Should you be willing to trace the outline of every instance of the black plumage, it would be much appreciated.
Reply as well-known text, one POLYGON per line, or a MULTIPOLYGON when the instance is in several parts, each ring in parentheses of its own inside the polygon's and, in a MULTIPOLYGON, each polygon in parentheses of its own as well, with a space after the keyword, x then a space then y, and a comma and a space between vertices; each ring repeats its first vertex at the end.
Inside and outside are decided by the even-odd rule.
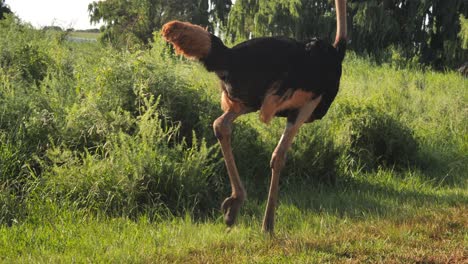
POLYGON ((337 30, 334 46, 319 39, 303 42, 283 37, 266 37, 249 40, 230 48, 226 47, 221 40, 201 27, 186 22, 172 21, 163 26, 162 34, 165 39, 174 45, 176 52, 190 58, 200 61, 208 71, 215 72, 221 81, 222 94, 221 99, 221 107, 225 112, 213 122, 214 132, 221 146, 232 189, 232 194, 223 201, 221 208, 224 214, 225 223, 229 226, 233 225, 240 209, 246 197, 246 193, 239 176, 232 151, 231 142, 232 124, 236 118, 244 114, 260 110, 260 119, 267 124, 275 116, 287 117, 287 123, 281 139, 273 152, 270 164, 272 171, 271 181, 265 214, 262 227, 264 231, 273 232, 275 210, 277 205, 280 173, 285 164, 286 154, 303 123, 320 119, 326 114, 338 92, 342 70, 342 64, 346 49, 346 0, 334 0, 337 13, 337 30))
MULTIPOLYGON (((289 89, 295 90, 299 89, 312 92, 317 95, 322 95, 323 99, 313 114, 313 119, 321 119, 326 113, 338 91, 341 72, 341 63, 344 57, 345 42, 340 44, 340 50, 319 39, 314 39, 308 42, 300 42, 290 38, 280 37, 257 38, 243 42, 231 48, 226 47, 218 37, 211 35, 212 42, 211 51, 208 56, 200 60, 208 71, 215 72, 222 82, 222 89, 227 92, 230 99, 242 102, 253 112, 259 109, 268 90, 275 86, 279 88, 275 94, 282 96, 289 89)), ((276 116, 287 116, 296 109, 289 109, 278 112, 276 116)))

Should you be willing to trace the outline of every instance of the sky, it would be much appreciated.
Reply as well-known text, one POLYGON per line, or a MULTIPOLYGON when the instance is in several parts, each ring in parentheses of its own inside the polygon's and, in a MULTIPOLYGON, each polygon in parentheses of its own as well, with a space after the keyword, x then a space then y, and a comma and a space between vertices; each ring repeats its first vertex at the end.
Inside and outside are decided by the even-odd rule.
POLYGON ((44 26, 51 26, 49 25, 59 26, 65 29, 69 28, 80 29, 99 28, 101 25, 92 25, 89 23, 88 4, 94 0, 6 0, 5 2, 16 15, 23 21, 31 23, 35 27, 40 28, 44 26))

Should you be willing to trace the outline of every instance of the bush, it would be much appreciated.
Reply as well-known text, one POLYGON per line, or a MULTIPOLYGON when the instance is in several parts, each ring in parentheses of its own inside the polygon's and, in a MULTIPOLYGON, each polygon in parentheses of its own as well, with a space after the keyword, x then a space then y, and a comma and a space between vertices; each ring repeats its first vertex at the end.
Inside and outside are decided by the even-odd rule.
POLYGON ((356 167, 361 167, 365 170, 374 170, 380 167, 403 169, 415 164, 418 150, 418 143, 413 134, 412 130, 404 124, 390 115, 372 105, 368 105, 356 102, 347 102, 340 105, 338 118, 341 122, 341 131, 339 135, 341 143, 348 165, 356 167))
POLYGON ((6 225, 10 226, 14 223, 19 221, 24 215, 25 210, 24 205, 20 200, 20 198, 14 190, 14 188, 8 184, 4 182, 0 182, 0 225, 6 224, 6 225))
MULTIPOLYGON (((37 31, 10 18, 0 22, 0 143, 0 223, 11 224, 34 215, 50 205, 54 208, 79 208, 86 213, 136 217, 143 214, 154 217, 160 214, 183 214, 189 211, 205 215, 214 209, 229 191, 228 176, 212 130, 212 122, 220 115, 218 82, 216 76, 208 73, 199 65, 174 56, 157 33, 150 50, 119 51, 93 43, 69 43, 49 31, 37 31), (159 98, 158 104, 151 98, 159 98)), ((332 183, 341 176, 358 173, 360 169, 373 170, 392 168, 403 169, 416 163, 417 158, 425 161, 417 164, 428 178, 464 185, 466 166, 465 115, 461 114, 464 104, 462 93, 463 79, 455 75, 396 70, 388 66, 372 68, 367 61, 351 56, 347 57, 342 89, 325 119, 302 127, 290 151, 281 179, 281 185, 290 189, 310 183, 332 183), (383 80, 381 85, 375 86, 376 80, 383 80), (370 102, 358 101, 365 96, 370 102), (409 126, 415 130, 417 141, 409 126)), ((235 120, 232 144, 240 175, 245 183, 250 198, 264 200, 270 179, 269 160, 284 128, 284 119, 277 119, 268 127, 258 121, 256 113, 235 120)))
POLYGON ((17 81, 29 84, 34 84, 38 85, 46 76, 48 68, 52 61, 44 47, 48 45, 46 36, 41 32, 33 29, 27 25, 20 24, 15 17, 9 16, 5 19, 0 21, 0 33, 3 37, 0 41, 0 67, 10 71, 17 81))
POLYGON ((144 213, 153 216, 168 211, 172 213, 181 214, 185 211, 207 212, 213 205, 213 196, 217 196, 219 186, 215 169, 217 163, 215 159, 214 150, 206 146, 205 142, 198 142, 194 136, 192 146, 187 146, 185 142, 177 141, 175 136, 178 132, 178 127, 163 126, 161 117, 158 113, 157 106, 150 100, 145 100, 145 110, 136 123, 136 132, 133 137, 122 132, 113 134, 104 145, 92 154, 88 152, 82 153, 69 151, 64 147, 57 147, 48 152, 48 156, 54 164, 49 171, 45 174, 46 186, 55 192, 58 198, 73 201, 77 206, 87 208, 95 212, 104 212, 110 215, 127 216, 136 216, 144 213))
POLYGON ((338 167, 339 152, 332 137, 332 132, 326 121, 317 121, 312 124, 306 124, 302 127, 302 131, 297 136, 295 143, 290 151, 290 160, 286 166, 286 170, 292 174, 289 177, 291 181, 301 183, 316 182, 328 184, 334 184, 340 173, 338 167))

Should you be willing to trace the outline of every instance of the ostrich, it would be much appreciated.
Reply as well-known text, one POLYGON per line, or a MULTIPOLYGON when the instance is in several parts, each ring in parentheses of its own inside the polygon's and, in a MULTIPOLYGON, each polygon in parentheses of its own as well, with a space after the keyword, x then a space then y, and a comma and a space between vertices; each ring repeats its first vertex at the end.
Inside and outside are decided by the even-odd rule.
POLYGON ((275 212, 278 200, 278 189, 280 173, 285 164, 286 154, 302 124, 320 119, 326 114, 338 91, 342 68, 342 62, 345 56, 347 32, 346 27, 346 0, 335 0, 337 16, 337 29, 334 45, 332 45, 316 38, 309 42, 302 42, 283 37, 265 37, 248 40, 231 48, 226 47, 220 39, 203 28, 186 22, 172 21, 165 24, 162 29, 162 37, 174 46, 176 53, 201 62, 208 71, 216 74, 221 81, 221 107, 224 113, 213 122, 214 133, 221 146, 232 190, 230 197, 226 198, 221 206, 226 226, 232 226, 246 197, 246 193, 237 170, 231 147, 232 122, 238 117, 247 113, 259 111, 261 121, 268 124, 274 116, 287 117, 286 127, 272 155, 270 165, 272 172, 267 203, 262 227, 262 231, 273 233, 275 212))

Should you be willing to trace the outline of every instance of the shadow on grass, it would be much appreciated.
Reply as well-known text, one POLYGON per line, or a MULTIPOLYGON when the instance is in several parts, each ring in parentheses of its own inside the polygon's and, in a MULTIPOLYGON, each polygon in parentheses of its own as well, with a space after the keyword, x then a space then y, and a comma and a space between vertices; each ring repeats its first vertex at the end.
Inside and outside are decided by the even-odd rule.
MULTIPOLYGON (((288 155, 287 164, 280 178, 280 204, 294 206, 301 212, 324 213, 340 217, 358 218, 375 217, 390 217, 402 215, 411 215, 420 208, 430 208, 451 207, 461 205, 468 205, 468 195, 462 191, 467 179, 460 175, 451 175, 450 172, 461 172, 460 168, 450 169, 454 166, 447 163, 448 157, 426 157, 423 152, 418 153, 417 161, 411 166, 405 168, 402 162, 398 168, 390 167, 378 167, 365 173, 348 167, 344 169, 349 161, 341 151, 333 145, 333 140, 317 130, 313 133, 306 133, 298 137, 295 144, 288 155), (351 177, 352 173, 357 173, 358 177, 351 177), (418 162, 422 159, 426 159, 424 163, 418 162)), ((264 207, 266 203, 271 172, 268 165, 271 154, 264 142, 259 141, 260 135, 256 130, 247 124, 236 124, 238 130, 233 140, 233 144, 241 178, 244 182, 247 190, 249 200, 244 206, 241 214, 259 219, 263 217, 264 207)), ((226 174, 225 182, 226 186, 225 193, 229 193, 229 182, 226 174)))
POLYGON ((345 182, 341 182, 335 186, 320 185, 316 186, 285 186, 282 196, 282 203, 294 205, 302 211, 323 212, 341 217, 360 218, 368 216, 392 216, 410 213, 415 209, 427 206, 434 208, 441 206, 447 206, 468 205, 468 196, 462 193, 438 190, 426 187, 419 187, 414 186, 410 188, 397 186, 390 184, 373 183, 362 180, 349 179, 345 182))
POLYGON ((467 185, 468 173, 467 174, 468 166, 468 156, 464 153, 454 151, 454 152, 441 151, 436 149, 435 150, 429 149, 424 149, 419 152, 418 167, 422 172, 422 176, 426 179, 425 180, 433 182, 439 186, 444 187, 457 187, 461 188, 467 185))
MULTIPOLYGON (((372 169, 363 172, 349 164, 350 160, 349 150, 336 147, 324 127, 316 127, 299 135, 288 155, 288 160, 280 178, 280 203, 294 205, 301 211, 324 212, 341 217, 359 218, 369 216, 388 216, 409 213, 421 207, 455 206, 461 204, 468 204, 468 196, 462 192, 453 188, 463 189, 466 179, 459 175, 450 175, 450 164, 447 164, 448 157, 428 157, 422 152, 415 154, 416 149, 411 147, 406 156, 400 160, 388 158, 388 166, 372 164, 372 169), (405 165, 407 159, 411 159, 410 164, 405 165), (353 173, 360 176, 351 177, 353 173)), ((250 203, 245 205, 243 214, 250 215, 261 218, 267 198, 271 172, 268 165, 271 154, 263 142, 259 140, 259 133, 247 124, 236 124, 239 128, 234 137, 233 144, 241 178, 245 183, 250 203)), ((384 140, 397 142, 403 133, 409 129, 392 126, 393 132, 384 140)), ((403 156, 397 146, 387 150, 375 151, 371 153, 387 153, 390 157, 403 156)), ((375 148, 375 143, 360 144, 356 149, 375 148)), ((383 135, 372 132, 372 142, 378 142, 383 135)), ((371 125, 370 131, 380 131, 371 125)), ((380 144, 383 149, 390 144, 380 144)), ((229 186, 226 174, 226 186, 229 186)), ((455 171, 461 171, 458 167, 455 171)))

